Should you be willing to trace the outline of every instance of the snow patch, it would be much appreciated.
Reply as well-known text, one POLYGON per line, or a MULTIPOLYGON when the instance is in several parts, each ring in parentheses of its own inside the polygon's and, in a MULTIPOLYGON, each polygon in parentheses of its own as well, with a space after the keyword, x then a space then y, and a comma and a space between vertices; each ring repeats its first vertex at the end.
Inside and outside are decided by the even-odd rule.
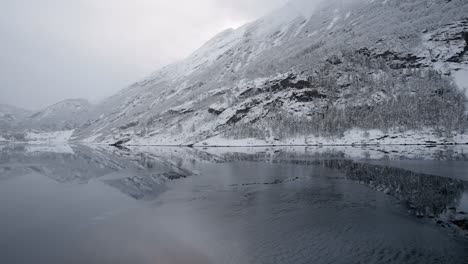
POLYGON ((345 15, 345 19, 348 19, 350 17, 351 13, 352 12, 347 12, 346 17, 345 15))
POLYGON ((67 131, 61 131, 44 133, 36 132, 27 132, 25 138, 28 143, 50 144, 51 143, 64 143, 69 141, 74 131, 75 130, 69 130, 67 131))
POLYGON ((102 134, 100 133, 95 135, 82 140, 79 142, 87 143, 91 143, 95 142, 97 138, 99 138, 102 134))
POLYGON ((230 147, 253 146, 368 146, 391 145, 426 145, 449 144, 464 144, 468 143, 468 134, 458 134, 454 132, 451 137, 444 137, 439 135, 431 129, 426 129, 418 131, 393 132, 385 133, 379 130, 364 130, 356 128, 348 131, 341 137, 307 136, 301 136, 282 139, 257 139, 253 138, 239 139, 230 139, 219 135, 198 143, 194 146, 203 147, 209 146, 214 147, 230 147))
POLYGON ((458 87, 464 92, 466 97, 468 98, 468 69, 465 69, 457 71, 453 74, 455 81, 458 87))
POLYGON ((45 145, 36 144, 32 145, 27 145, 25 146, 26 152, 33 153, 38 153, 38 152, 42 153, 46 152, 47 153, 53 153, 70 154, 74 154, 74 152, 70 145, 66 144, 59 144, 45 145))
POLYGON ((334 17, 331 23, 327 26, 327 30, 328 30, 332 29, 335 25, 336 23, 340 18, 341 17, 337 16, 335 17, 334 17))

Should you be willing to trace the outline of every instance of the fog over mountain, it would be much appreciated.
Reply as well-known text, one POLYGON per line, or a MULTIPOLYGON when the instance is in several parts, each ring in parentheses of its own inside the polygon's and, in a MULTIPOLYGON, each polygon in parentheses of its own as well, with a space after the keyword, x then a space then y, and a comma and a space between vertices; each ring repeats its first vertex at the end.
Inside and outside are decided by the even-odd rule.
POLYGON ((203 263, 367 263, 468 264, 468 0, 125 0, 8 0, 0 8, 0 70, 0 263, 132 263, 136 264, 203 263))
MULTIPOLYGON (((157 70, 97 104, 86 106, 86 119, 72 125, 61 126, 62 130, 73 129, 70 140, 91 143, 143 145, 186 145, 190 146, 251 145, 384 144, 448 143, 466 143, 468 88, 466 78, 468 72, 468 6, 465 0, 441 1, 368 0, 332 1, 319 1, 293 0, 250 23, 222 31, 185 58, 157 70)), ((58 119, 65 120, 73 118, 71 113, 58 119)), ((45 130, 38 124, 33 129, 45 130)), ((18 132, 26 127, 16 126, 18 132)), ((74 113, 73 109, 61 112, 74 113)))
POLYGON ((258 0, 254 1, 214 0, 138 1, 124 0, 105 0, 101 1, 87 0, 47 0, 41 1, 19 0, 2 0, 0 11, 0 47, 2 51, 0 58, 0 104, 11 104, 33 110, 38 110, 62 100, 72 98, 85 98, 94 102, 109 96, 160 67, 184 58, 218 32, 226 28, 239 26, 260 16, 285 3, 288 0, 258 0))

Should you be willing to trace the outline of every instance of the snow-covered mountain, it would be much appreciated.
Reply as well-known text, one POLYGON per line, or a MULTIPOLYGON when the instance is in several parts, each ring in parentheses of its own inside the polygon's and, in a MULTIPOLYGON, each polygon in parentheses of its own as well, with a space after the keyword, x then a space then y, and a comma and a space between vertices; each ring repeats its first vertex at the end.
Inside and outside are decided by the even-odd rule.
POLYGON ((0 132, 2 132, 10 130, 25 118, 30 115, 31 115, 32 112, 28 110, 13 106, 8 105, 0 104, 0 132))
POLYGON ((57 103, 47 107, 46 108, 31 115, 23 121, 23 127, 44 131, 50 131, 71 130, 83 124, 89 117, 92 105, 86 99, 69 99, 57 103))
POLYGON ((11 141, 18 141, 22 142, 26 141, 39 143, 40 142, 66 142, 70 137, 72 130, 84 124, 91 116, 93 106, 86 99, 69 99, 57 103, 47 107, 42 110, 35 112, 30 111, 10 106, 0 105, 0 136, 2 140, 11 141))
POLYGON ((379 135, 373 141, 393 139, 387 133, 394 132, 405 138, 420 138, 423 142, 439 137, 453 136, 454 132, 462 135, 467 127, 468 65, 468 4, 465 0, 347 0, 313 1, 293 0, 285 6, 260 19, 236 29, 225 30, 206 43, 186 59, 163 68, 93 107, 85 100, 66 100, 27 117, 18 115, 14 122, 0 120, 3 130, 18 131, 32 130, 46 132, 76 129, 71 139, 80 142, 179 145, 215 145, 221 142, 254 138, 268 144, 309 144, 330 136, 357 137, 349 131, 359 131, 359 139, 379 135), (425 131, 426 135, 420 136, 418 131, 425 131))
POLYGON ((193 144, 214 137, 243 138, 252 137, 276 140, 301 135, 339 135, 354 127, 366 129, 401 130, 432 128, 437 132, 463 130, 466 123, 465 106, 466 100, 463 79, 468 73, 468 3, 464 0, 438 1, 377 0, 323 1, 318 5, 311 5, 309 1, 296 0, 264 17, 235 30, 230 29, 220 33, 183 61, 165 67, 108 99, 96 107, 93 120, 76 130, 74 140, 93 142, 147 144, 193 144))

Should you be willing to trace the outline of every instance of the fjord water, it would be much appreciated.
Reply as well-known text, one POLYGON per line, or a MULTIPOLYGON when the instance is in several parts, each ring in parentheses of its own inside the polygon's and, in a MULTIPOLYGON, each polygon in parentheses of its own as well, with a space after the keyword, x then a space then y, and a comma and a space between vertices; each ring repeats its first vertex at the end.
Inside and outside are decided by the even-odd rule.
POLYGON ((313 148, 244 148, 222 149, 148 148, 117 149, 104 147, 3 145, 0 151, 0 263, 468 263, 468 165, 467 148, 462 146, 429 148, 425 147, 313 148))

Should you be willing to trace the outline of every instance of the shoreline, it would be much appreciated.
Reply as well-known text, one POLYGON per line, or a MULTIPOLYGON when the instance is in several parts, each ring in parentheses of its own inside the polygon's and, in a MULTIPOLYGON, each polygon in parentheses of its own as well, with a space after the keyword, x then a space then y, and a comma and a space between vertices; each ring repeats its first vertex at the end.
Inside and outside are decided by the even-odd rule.
POLYGON ((134 144, 116 145, 108 143, 97 143, 76 141, 56 142, 47 142, 29 141, 25 142, 19 141, 0 141, 0 144, 15 144, 38 145, 71 145, 75 144, 80 145, 88 145, 117 147, 178 147, 199 149, 200 148, 243 148, 247 147, 252 148, 277 147, 367 147, 390 146, 424 146, 428 147, 449 146, 461 146, 468 145, 468 142, 440 143, 380 143, 382 144, 374 143, 363 143, 341 144, 256 144, 248 145, 250 144, 241 145, 237 144, 229 145, 209 145, 187 144, 134 144))

